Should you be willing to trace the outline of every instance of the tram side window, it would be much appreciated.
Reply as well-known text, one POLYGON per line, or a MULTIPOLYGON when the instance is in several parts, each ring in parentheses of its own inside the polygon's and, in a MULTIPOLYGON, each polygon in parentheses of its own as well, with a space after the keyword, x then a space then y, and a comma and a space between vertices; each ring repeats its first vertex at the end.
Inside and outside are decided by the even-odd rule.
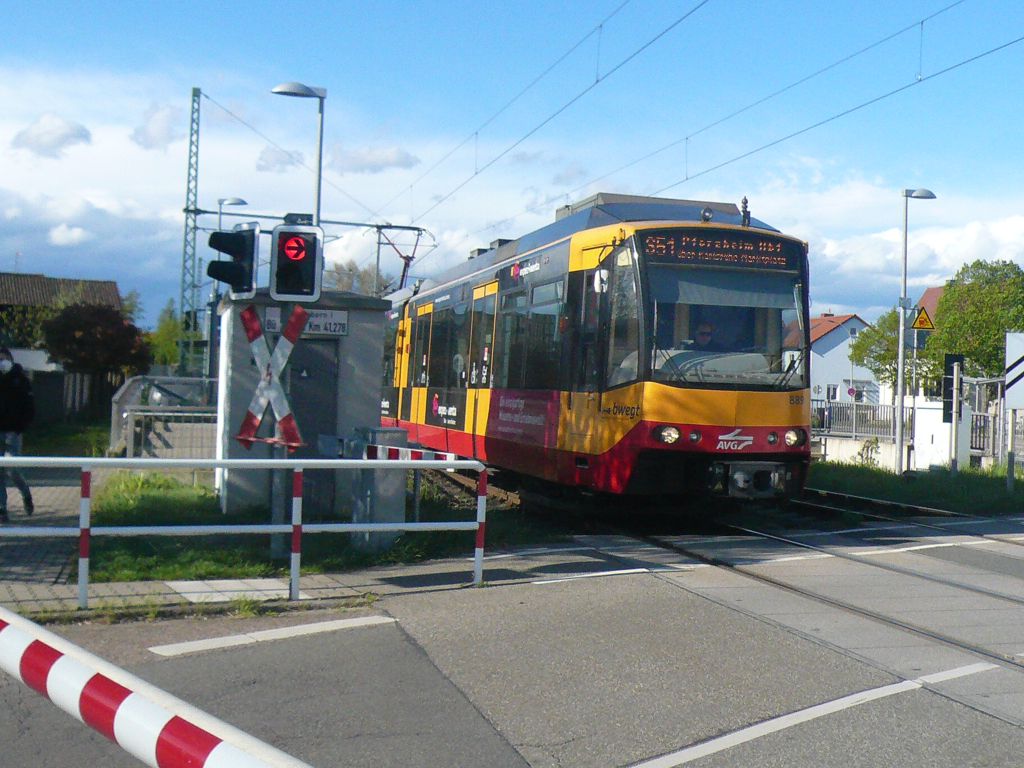
POLYGON ((522 388, 526 369, 525 345, 527 334, 528 311, 527 296, 524 290, 514 294, 509 294, 501 297, 495 353, 494 387, 522 388))
POLYGON ((469 354, 470 334, 470 315, 468 303, 463 303, 454 307, 452 311, 452 343, 449 376, 449 387, 463 389, 468 386, 468 378, 467 363, 469 354))
POLYGON ((433 311, 432 329, 430 335, 429 370, 429 387, 446 388, 454 377, 450 375, 452 350, 453 310, 449 308, 433 311))
POLYGON ((624 250, 615 255, 611 278, 610 295, 610 321, 607 366, 607 381, 610 387, 637 380, 639 372, 639 315, 634 265, 629 250, 624 250))
POLYGON ((558 371, 561 348, 561 334, 559 328, 559 319, 562 308, 563 283, 559 281, 539 286, 533 289, 526 346, 526 387, 533 389, 557 389, 559 385, 559 375, 558 371))

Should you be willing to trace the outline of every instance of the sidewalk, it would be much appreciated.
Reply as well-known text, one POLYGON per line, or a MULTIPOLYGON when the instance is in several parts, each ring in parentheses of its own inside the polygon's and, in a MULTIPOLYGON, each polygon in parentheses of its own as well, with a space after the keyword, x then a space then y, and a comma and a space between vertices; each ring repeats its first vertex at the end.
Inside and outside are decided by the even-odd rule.
MULTIPOLYGON (((77 554, 77 538, 0 537, 0 604, 24 615, 74 612, 78 610, 78 588, 76 582, 68 582, 77 554)), ((222 604, 241 599, 286 601, 288 596, 288 578, 151 582, 89 583, 89 610, 137 610, 153 611, 169 608, 185 608, 193 604, 222 604)), ((369 593, 382 594, 418 584, 435 588, 461 588, 472 581, 471 564, 467 559, 332 575, 314 574, 303 576, 300 583, 300 601, 357 599, 369 593)), ((8 487, 8 508, 10 523, 6 527, 77 527, 80 492, 77 475, 30 479, 36 512, 30 517, 24 515, 20 495, 14 487, 8 487)))

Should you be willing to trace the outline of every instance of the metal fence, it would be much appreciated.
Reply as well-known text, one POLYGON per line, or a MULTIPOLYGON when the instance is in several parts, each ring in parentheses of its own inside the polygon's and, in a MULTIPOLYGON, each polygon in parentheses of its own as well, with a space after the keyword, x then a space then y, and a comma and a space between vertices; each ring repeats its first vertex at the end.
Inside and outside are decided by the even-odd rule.
POLYGON ((137 376, 126 381, 112 397, 110 451, 114 454, 123 454, 128 457, 175 458, 208 458, 214 456, 216 441, 216 380, 204 378, 137 376))
POLYGON ((482 585, 487 483, 487 470, 480 461, 471 460, 265 459, 131 459, 43 457, 0 457, 0 472, 9 467, 20 469, 35 467, 76 468, 80 470, 79 526, 75 527, 0 526, 0 537, 77 538, 79 547, 78 576, 78 605, 83 609, 88 607, 90 544, 92 536, 182 536, 268 534, 291 534, 289 600, 299 600, 299 579, 303 535, 317 533, 391 533, 411 531, 476 531, 476 542, 473 563, 473 583, 482 585), (291 524, 112 526, 91 527, 92 478, 94 470, 123 469, 197 471, 217 468, 234 469, 292 470, 291 524), (467 469, 479 472, 476 521, 377 523, 303 523, 303 474, 308 469, 354 470, 467 469))
MULTIPOLYGON (((895 406, 864 403, 817 400, 812 400, 811 423, 813 435, 821 434, 844 437, 893 437, 895 432, 894 423, 895 406)), ((912 430, 912 413, 910 409, 905 409, 904 418, 904 427, 909 435, 912 430)))
POLYGON ((125 454, 129 458, 207 458, 215 455, 216 441, 216 408, 183 406, 171 409, 155 406, 136 405, 123 408, 121 423, 121 437, 125 446, 125 454))

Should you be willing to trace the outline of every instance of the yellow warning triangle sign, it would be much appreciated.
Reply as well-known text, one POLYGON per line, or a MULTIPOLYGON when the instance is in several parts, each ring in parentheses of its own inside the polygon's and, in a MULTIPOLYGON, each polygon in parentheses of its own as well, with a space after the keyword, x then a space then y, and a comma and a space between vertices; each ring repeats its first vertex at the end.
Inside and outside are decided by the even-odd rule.
POLYGON ((912 329, 917 330, 935 330, 935 326, 929 315, 924 307, 920 307, 915 320, 912 325, 912 329))

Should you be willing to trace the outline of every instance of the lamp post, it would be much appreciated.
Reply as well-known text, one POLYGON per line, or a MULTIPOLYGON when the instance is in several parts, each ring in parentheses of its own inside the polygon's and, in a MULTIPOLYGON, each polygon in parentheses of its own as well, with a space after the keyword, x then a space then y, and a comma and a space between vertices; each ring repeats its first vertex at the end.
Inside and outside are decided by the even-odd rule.
POLYGON ((222 210, 225 205, 248 205, 247 201, 238 197, 230 197, 226 198, 218 198, 218 230, 223 230, 222 223, 222 210))
POLYGON ((327 93, 326 89, 310 87, 298 82, 287 82, 274 87, 271 93, 302 98, 318 98, 319 116, 318 129, 318 146, 316 172, 316 181, 314 202, 313 225, 319 227, 320 219, 320 206, 322 171, 323 124, 324 120, 324 103, 327 93))
POLYGON ((909 199, 935 199, 936 195, 928 189, 920 188, 916 189, 904 189, 901 194, 904 199, 902 262, 901 288, 898 317, 899 322, 895 420, 896 424, 895 444, 896 442, 895 471, 898 476, 903 474, 904 424, 903 413, 905 378, 905 352, 906 312, 909 307, 909 301, 907 297, 908 212, 909 199))

